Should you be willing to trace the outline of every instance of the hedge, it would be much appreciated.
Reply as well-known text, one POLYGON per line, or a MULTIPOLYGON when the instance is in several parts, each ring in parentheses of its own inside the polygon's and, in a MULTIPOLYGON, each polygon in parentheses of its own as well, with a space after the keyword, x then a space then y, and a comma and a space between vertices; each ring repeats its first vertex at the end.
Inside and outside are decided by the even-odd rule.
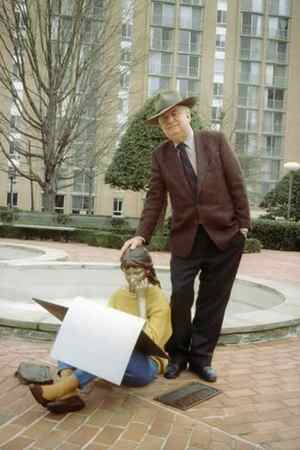
POLYGON ((300 251, 300 222, 294 222, 282 220, 266 220, 258 219, 253 222, 252 228, 250 232, 249 237, 258 239, 262 244, 263 248, 277 250, 296 251, 300 251))

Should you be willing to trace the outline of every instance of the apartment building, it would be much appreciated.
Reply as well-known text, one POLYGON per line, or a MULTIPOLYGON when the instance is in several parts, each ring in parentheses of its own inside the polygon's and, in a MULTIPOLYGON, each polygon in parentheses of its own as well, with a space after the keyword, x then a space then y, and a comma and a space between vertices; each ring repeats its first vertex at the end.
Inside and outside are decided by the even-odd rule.
MULTIPOLYGON (((128 116, 142 106, 146 98, 153 95, 160 89, 177 89, 185 96, 193 95, 199 98, 197 107, 205 127, 224 131, 240 158, 245 174, 250 200, 253 205, 258 204, 263 195, 275 186, 284 173, 283 164, 287 161, 300 161, 300 79, 300 2, 296 0, 139 0, 137 10, 132 10, 131 15, 124 17, 120 39, 120 88, 117 94, 119 101, 119 110, 115 120, 119 125, 126 122, 128 116), (132 67, 129 63, 139 51, 138 62, 132 67)), ((139 217, 143 204, 144 194, 112 189, 103 182, 104 176, 99 175, 93 185, 93 213, 109 216, 139 217)), ((67 190, 59 192, 57 208, 66 213, 85 213, 87 208, 88 182, 81 173, 67 190)), ((0 174, 1 204, 7 203, 11 192, 7 175, 0 174)), ((18 191, 19 179, 14 189, 14 205, 23 208, 29 208, 29 191, 21 198, 18 191)), ((35 189, 36 203, 41 208, 41 193, 35 189)), ((131 2, 120 0, 120 4, 128 6, 131 2)))

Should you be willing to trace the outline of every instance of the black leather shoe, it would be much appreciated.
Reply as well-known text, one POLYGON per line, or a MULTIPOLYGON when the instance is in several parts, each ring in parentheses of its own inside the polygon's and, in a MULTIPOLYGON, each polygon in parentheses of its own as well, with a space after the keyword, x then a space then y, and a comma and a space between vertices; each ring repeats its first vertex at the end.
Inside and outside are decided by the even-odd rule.
POLYGON ((202 379, 209 382, 215 382, 217 379, 217 375, 216 370, 212 367, 211 366, 197 367, 190 366, 190 370, 196 374, 202 379))
POLYGON ((164 373, 164 377, 168 379, 174 379, 178 377, 182 371, 186 369, 187 364, 185 362, 181 363, 180 363, 173 361, 169 361, 169 362, 164 373))

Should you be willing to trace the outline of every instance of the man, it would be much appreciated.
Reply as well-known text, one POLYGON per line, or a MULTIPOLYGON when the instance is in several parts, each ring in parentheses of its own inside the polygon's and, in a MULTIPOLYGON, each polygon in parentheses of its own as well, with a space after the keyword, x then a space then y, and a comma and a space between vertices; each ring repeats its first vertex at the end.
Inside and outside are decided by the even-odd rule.
POLYGON ((149 124, 160 126, 168 140, 155 149, 153 155, 151 180, 140 222, 135 237, 125 242, 122 252, 129 247, 134 248, 150 240, 161 213, 164 209, 169 195, 172 211, 172 218, 170 235, 172 292, 171 299, 171 314, 173 333, 165 348, 171 359, 165 372, 165 378, 176 378, 187 366, 201 378, 207 381, 216 381, 217 375, 211 364, 213 354, 221 329, 226 307, 238 268, 250 222, 249 206, 240 166, 235 155, 227 143, 222 133, 211 131, 193 131, 190 124, 191 120, 190 108, 196 103, 196 97, 182 98, 176 92, 169 91, 158 94, 155 103, 155 114, 147 120, 149 124), (197 298, 194 318, 191 321, 191 308, 194 302, 194 281, 200 271, 200 286, 197 298))

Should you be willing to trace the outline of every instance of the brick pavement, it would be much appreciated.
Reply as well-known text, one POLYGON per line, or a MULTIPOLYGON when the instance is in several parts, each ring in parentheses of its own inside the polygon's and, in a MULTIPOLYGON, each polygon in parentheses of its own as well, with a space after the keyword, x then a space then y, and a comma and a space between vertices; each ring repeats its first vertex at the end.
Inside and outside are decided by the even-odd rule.
MULTIPOLYGON (((217 346, 214 364, 220 376, 215 386, 222 390, 221 394, 185 412, 166 407, 152 400, 155 396, 195 379, 195 375, 185 372, 178 380, 169 380, 159 377, 152 385, 137 389, 118 387, 99 381, 84 395, 87 405, 85 409, 76 413, 57 416, 49 413, 34 401, 26 386, 21 385, 13 375, 19 363, 27 360, 55 364, 48 355, 52 343, 28 339, 2 330, 0 345, 0 434, 0 450, 46 449, 73 450, 79 449, 96 450, 109 449, 136 450, 249 450, 256 449, 279 450, 300 449, 300 337, 294 337, 276 341, 244 345, 217 346)), ((244 255, 241 272, 252 275, 254 270, 263 277, 299 282, 299 254, 288 252, 265 252, 259 255, 244 255), (287 264, 288 270, 282 268, 282 262, 287 264)), ((67 251, 71 260, 105 260, 118 261, 118 252, 71 244, 44 243, 67 251)), ((156 264, 167 264, 168 254, 155 255, 156 264)))

